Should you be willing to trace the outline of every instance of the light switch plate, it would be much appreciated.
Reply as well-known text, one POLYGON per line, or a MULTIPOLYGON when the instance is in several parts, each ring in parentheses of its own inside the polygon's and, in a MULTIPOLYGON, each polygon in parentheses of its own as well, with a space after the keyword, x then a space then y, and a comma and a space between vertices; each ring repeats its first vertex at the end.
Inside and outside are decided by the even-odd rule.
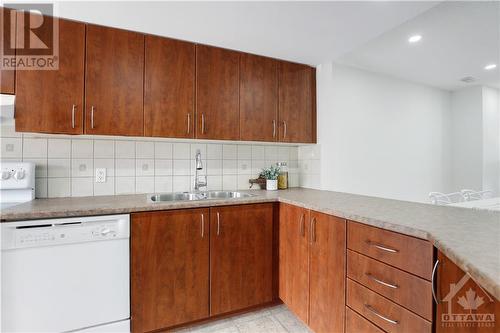
POLYGON ((98 183, 102 183, 106 182, 106 168, 96 168, 95 171, 95 182, 98 183))

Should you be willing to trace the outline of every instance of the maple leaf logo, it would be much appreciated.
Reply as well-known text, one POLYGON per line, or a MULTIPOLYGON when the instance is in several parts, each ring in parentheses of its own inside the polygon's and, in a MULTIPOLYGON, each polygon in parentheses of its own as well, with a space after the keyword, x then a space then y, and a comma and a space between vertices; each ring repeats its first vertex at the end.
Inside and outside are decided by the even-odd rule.
POLYGON ((477 310, 479 306, 481 306, 484 302, 483 297, 476 296, 476 292, 470 288, 468 289, 465 294, 465 298, 464 296, 459 297, 457 303, 461 305, 465 310, 477 310))

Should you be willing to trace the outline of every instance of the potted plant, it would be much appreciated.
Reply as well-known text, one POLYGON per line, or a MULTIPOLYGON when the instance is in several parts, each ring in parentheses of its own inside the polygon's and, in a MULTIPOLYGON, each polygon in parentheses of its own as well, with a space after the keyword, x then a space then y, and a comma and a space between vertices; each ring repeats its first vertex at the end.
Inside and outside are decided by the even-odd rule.
POLYGON ((280 172, 280 168, 275 166, 271 166, 268 168, 263 169, 260 175, 266 179, 266 190, 277 190, 278 186, 277 186, 278 181, 277 180, 280 172))

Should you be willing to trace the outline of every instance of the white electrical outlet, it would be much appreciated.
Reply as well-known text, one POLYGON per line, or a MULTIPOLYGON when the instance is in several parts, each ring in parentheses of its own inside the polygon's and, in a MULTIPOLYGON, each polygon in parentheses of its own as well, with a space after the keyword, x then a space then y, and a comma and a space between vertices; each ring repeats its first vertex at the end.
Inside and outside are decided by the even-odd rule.
POLYGON ((102 183, 106 182, 106 168, 96 168, 95 171, 95 182, 98 183, 102 183))

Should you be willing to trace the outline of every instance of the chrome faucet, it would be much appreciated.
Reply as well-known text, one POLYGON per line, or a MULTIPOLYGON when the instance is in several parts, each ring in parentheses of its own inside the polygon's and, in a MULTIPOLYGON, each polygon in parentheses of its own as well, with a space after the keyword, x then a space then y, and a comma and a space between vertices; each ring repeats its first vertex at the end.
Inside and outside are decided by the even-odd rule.
POLYGON ((201 186, 202 187, 207 187, 207 179, 206 175, 202 176, 200 176, 204 178, 204 181, 200 181, 200 177, 198 174, 198 171, 203 169, 203 165, 201 157, 201 153, 200 150, 196 150, 195 161, 195 178, 194 189, 195 191, 199 191, 201 186))

